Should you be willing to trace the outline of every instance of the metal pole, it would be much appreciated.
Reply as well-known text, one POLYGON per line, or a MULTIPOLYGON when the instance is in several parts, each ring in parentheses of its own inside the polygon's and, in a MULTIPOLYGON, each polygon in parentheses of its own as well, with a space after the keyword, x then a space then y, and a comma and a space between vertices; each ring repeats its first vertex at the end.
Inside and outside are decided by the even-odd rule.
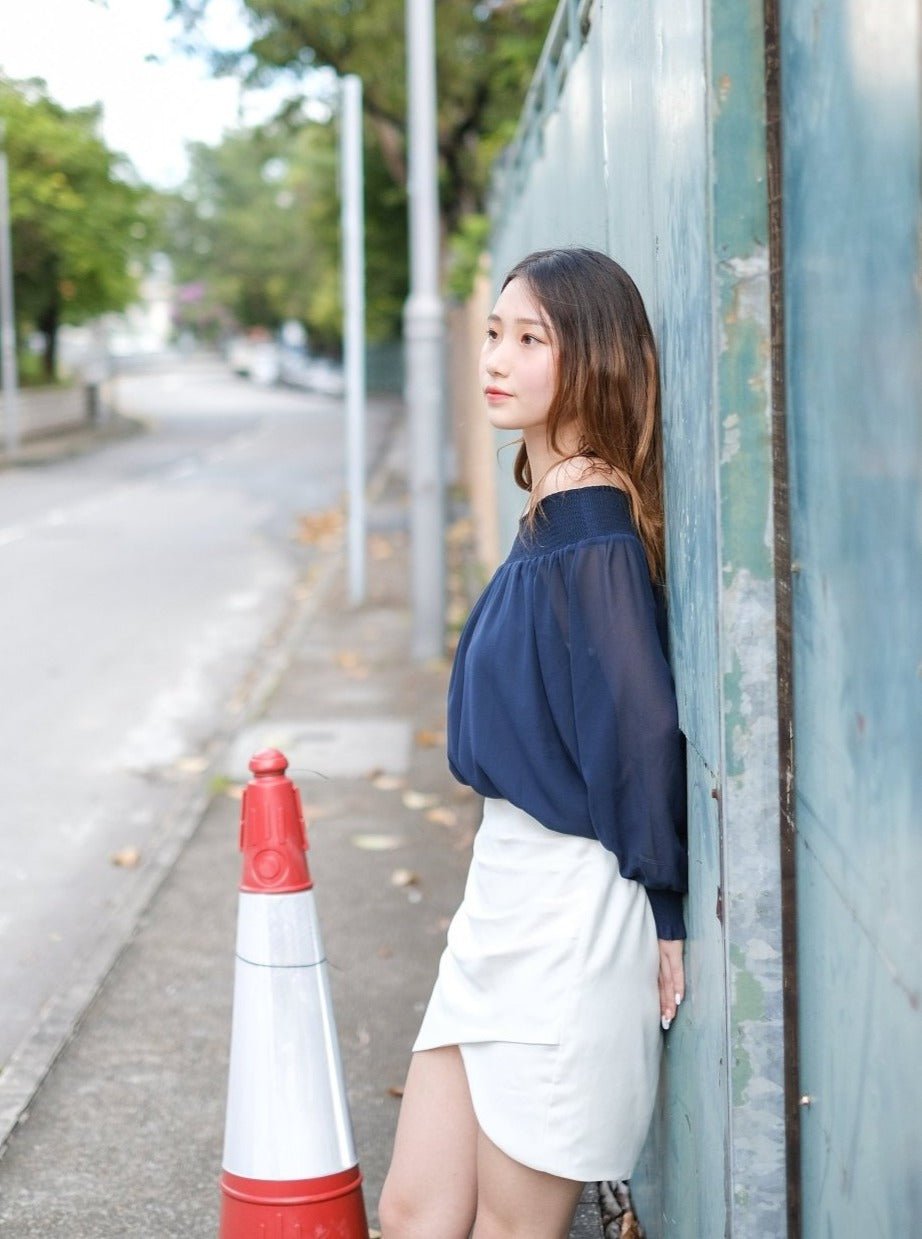
POLYGON ((413 620, 412 654, 417 661, 440 656, 444 648, 445 573, 444 568, 444 532, 445 518, 443 448, 443 310, 439 290, 439 214, 437 184, 437 157, 434 0, 405 0, 408 83, 408 129, 410 245, 410 295, 404 307, 405 395, 408 409, 411 495, 411 600, 413 620))
POLYGON ((0 367, 2 371, 2 383, 6 452, 12 456, 19 448, 19 428, 12 261, 7 160, 5 152, 0 151, 0 367))
POLYGON ((349 595, 352 606, 364 602, 366 594, 366 515, 365 490, 366 456, 365 280, 364 239, 362 82, 357 75, 348 75, 342 79, 341 108, 341 163, 342 195, 341 208, 344 315, 344 362, 347 426, 348 524, 347 530, 349 595))

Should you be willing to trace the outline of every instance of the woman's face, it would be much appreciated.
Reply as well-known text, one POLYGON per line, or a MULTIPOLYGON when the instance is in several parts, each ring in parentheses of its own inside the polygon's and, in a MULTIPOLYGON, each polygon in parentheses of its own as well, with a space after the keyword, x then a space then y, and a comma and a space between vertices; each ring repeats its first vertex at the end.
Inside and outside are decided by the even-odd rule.
POLYGON ((486 336, 481 350, 479 374, 487 405, 489 419, 496 428, 507 430, 524 430, 545 424, 554 394, 557 376, 557 354, 556 343, 537 304, 521 278, 515 278, 502 291, 488 320, 486 336))

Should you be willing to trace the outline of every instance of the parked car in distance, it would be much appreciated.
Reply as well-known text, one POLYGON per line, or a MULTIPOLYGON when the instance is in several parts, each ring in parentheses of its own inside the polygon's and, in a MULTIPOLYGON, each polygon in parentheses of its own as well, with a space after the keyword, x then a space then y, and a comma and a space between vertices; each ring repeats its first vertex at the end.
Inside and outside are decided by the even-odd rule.
POLYGON ((282 384, 304 390, 337 397, 343 395, 345 384, 341 366, 329 359, 313 356, 305 345, 273 339, 266 329, 254 329, 235 337, 226 346, 225 355, 228 364, 235 373, 261 385, 282 384))
POLYGON ((280 359, 280 351, 278 346, 265 329, 255 329, 250 332, 233 337, 226 348, 225 355, 228 364, 233 372, 242 377, 246 377, 261 385, 271 385, 279 381, 280 359))

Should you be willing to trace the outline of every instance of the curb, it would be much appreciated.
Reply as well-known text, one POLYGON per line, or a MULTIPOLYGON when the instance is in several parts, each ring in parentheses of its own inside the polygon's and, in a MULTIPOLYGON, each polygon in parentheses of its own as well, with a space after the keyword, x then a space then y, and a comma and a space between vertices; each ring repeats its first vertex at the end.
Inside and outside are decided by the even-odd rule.
POLYGON ((85 423, 54 428, 24 438, 16 452, 12 456, 0 447, 0 470, 40 467, 81 456, 106 445, 120 442, 145 432, 148 428, 142 419, 109 410, 98 424, 85 423))
POLYGON ((28 1106, 63 1050, 76 1033, 83 1018, 135 932, 139 922, 189 840, 193 836, 213 798, 211 783, 239 729, 258 715, 260 708, 277 684, 308 623, 333 588, 344 557, 339 547, 321 567, 307 598, 295 601, 284 622, 284 636, 273 649, 260 651, 241 677, 242 684, 254 677, 237 719, 214 735, 208 747, 208 766, 197 776, 193 785, 180 790, 165 819, 159 845, 151 853, 138 882, 108 917, 95 946, 79 968, 68 987, 49 1000, 38 1019, 14 1051, 0 1075, 0 1159, 15 1128, 28 1117, 28 1106))
MULTIPOLYGON (((191 783, 179 791, 165 818, 161 840, 151 854, 137 883, 107 918, 95 946, 76 971, 69 985, 51 998, 0 1073, 0 1159, 17 1127, 28 1118, 28 1107, 63 1050, 77 1033, 82 1021, 133 936, 141 920, 189 840, 193 837, 215 795, 211 783, 241 729, 257 718, 277 686, 314 615, 332 593, 346 562, 345 539, 316 567, 306 598, 294 596, 276 632, 267 635, 240 677, 239 685, 244 687, 244 698, 234 719, 216 731, 207 745, 208 766, 191 783)), ((380 497, 396 462, 400 423, 396 410, 387 429, 388 447, 366 487, 366 498, 372 502, 380 497)))

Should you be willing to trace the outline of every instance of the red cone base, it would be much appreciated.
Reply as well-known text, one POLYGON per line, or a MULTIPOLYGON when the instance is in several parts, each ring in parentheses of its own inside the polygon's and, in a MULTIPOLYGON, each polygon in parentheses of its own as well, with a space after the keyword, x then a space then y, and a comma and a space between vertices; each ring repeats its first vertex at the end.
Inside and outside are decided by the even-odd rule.
POLYGON ((361 1189, 362 1176, 357 1166, 349 1170, 317 1179, 292 1181, 266 1181, 243 1178, 224 1171, 221 1180, 222 1203, 219 1239, 367 1239, 368 1228, 361 1189))

